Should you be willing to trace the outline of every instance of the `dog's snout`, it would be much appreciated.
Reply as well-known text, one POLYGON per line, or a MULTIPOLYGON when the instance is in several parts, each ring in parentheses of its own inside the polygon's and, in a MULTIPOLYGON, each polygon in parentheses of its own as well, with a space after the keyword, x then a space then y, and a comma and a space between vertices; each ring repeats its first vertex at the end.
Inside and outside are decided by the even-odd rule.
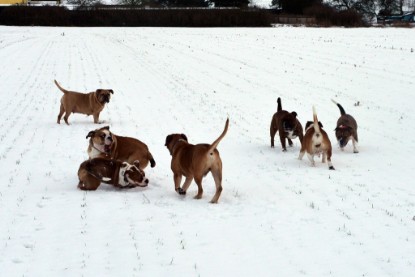
POLYGON ((149 183, 149 180, 146 178, 144 182, 147 184, 149 183))

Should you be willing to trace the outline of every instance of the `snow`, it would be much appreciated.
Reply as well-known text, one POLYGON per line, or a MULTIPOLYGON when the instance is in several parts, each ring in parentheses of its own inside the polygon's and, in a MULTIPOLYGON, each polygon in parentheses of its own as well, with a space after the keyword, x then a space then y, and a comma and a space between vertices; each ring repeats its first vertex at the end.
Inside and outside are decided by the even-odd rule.
POLYGON ((336 276, 413 276, 415 271, 415 194, 414 177, 415 132, 414 128, 415 37, 413 29, 275 28, 202 29, 170 28, 53 28, 0 26, 0 111, 0 265, 2 276, 336 276), (115 134, 136 137, 147 144, 157 163, 156 167, 145 170, 150 182, 148 187, 122 190, 103 184, 94 192, 84 192, 77 189, 77 171, 81 162, 87 159, 88 131, 108 124, 115 134), (214 193, 214 183, 210 174, 203 179, 204 196, 201 200, 192 199, 197 187, 193 182, 185 198, 175 193, 170 165, 171 157, 164 144, 167 134, 184 132, 192 143, 211 143, 221 134, 228 115, 231 121, 228 133, 218 146, 223 162, 223 191, 218 204, 208 203, 214 193), (282 97, 283 109, 297 112, 302 123, 312 119, 313 104, 333 144, 333 172, 318 159, 312 168, 308 159, 298 160, 300 145, 298 138, 287 152, 282 152, 278 137, 274 148, 270 148, 269 123, 277 108, 277 97, 282 97), (55 87, 54 78, 66 89, 87 92, 100 88, 114 89, 112 100, 99 117, 105 123, 95 126, 92 117, 76 114, 69 118, 70 126, 56 123, 62 93, 55 87), (359 123, 359 153, 355 155, 350 142, 343 153, 337 146, 333 132, 340 112, 330 99, 337 100, 359 123))

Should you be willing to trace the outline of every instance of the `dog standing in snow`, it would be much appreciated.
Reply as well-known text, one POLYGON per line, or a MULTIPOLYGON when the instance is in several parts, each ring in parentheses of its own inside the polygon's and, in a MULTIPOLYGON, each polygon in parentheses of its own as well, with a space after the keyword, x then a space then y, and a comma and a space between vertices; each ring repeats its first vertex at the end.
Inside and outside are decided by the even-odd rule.
POLYGON ((277 132, 279 131, 280 140, 283 151, 286 151, 286 139, 288 140, 289 146, 293 145, 292 139, 299 138, 301 144, 302 143, 303 137, 303 131, 302 126, 297 117, 297 113, 293 111, 290 114, 287 110, 282 110, 281 99, 279 98, 277 99, 278 105, 277 112, 273 115, 272 120, 270 125, 271 147, 274 147, 274 138, 277 132))
POLYGON ((300 153, 298 158, 301 160, 306 152, 309 159, 312 165, 315 167, 314 156, 322 154, 322 162, 325 163, 327 158, 328 165, 330 170, 334 170, 335 169, 331 163, 332 149, 331 143, 326 132, 322 129, 323 125, 318 121, 316 111, 313 105, 313 122, 308 121, 306 125, 306 129, 300 153))
POLYGON ((357 130, 358 126, 356 121, 351 115, 347 114, 341 105, 332 99, 332 102, 336 104, 340 110, 341 115, 337 122, 337 125, 335 129, 335 134, 340 147, 342 151, 343 151, 349 140, 352 140, 353 146, 353 152, 358 154, 358 137, 357 130))
POLYGON ((220 136, 211 144, 198 144, 194 145, 189 143, 185 134, 171 134, 166 137, 165 145, 168 149, 172 157, 171 166, 174 176, 174 183, 176 192, 182 195, 186 194, 186 192, 192 181, 194 178, 198 188, 198 192, 194 199, 200 199, 203 193, 202 182, 203 177, 207 175, 207 173, 212 172, 216 187, 216 192, 210 202, 213 203, 217 203, 222 191, 222 162, 218 150, 216 149, 220 141, 223 139, 227 132, 229 124, 229 119, 227 119, 224 130, 220 136), (181 188, 180 186, 183 175, 186 179, 181 188))
POLYGON ((57 122, 59 125, 62 116, 65 113, 64 119, 66 124, 69 125, 68 120, 71 113, 79 113, 88 115, 93 115, 94 123, 98 124, 100 112, 103 110, 106 103, 109 103, 111 96, 114 93, 112 89, 97 89, 96 91, 85 94, 79 92, 69 91, 61 87, 55 79, 54 83, 64 94, 61 99, 60 111, 58 115, 57 122))

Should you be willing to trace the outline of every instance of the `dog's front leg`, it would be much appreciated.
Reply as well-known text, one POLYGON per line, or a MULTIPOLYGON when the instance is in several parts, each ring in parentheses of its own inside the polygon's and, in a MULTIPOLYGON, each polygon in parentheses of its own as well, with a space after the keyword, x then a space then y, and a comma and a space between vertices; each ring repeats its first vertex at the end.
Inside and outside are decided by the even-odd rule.
POLYGON ((100 113, 98 112, 99 113, 94 113, 93 115, 95 125, 96 124, 100 124, 99 119, 99 117, 100 113))
POLYGON ((180 188, 180 184, 182 179, 182 175, 177 173, 174 173, 174 180, 175 188, 176 192, 180 194, 184 194, 182 189, 180 188))
POLYGON ((280 140, 283 151, 287 151, 286 147, 286 143, 285 138, 283 135, 282 136, 280 131, 280 140))

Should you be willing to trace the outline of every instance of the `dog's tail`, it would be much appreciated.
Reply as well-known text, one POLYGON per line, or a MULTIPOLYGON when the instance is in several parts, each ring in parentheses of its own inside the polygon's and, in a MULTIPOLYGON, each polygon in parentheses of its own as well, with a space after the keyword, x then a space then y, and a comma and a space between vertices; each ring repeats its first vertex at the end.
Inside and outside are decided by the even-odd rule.
POLYGON ((315 132, 315 134, 319 134, 321 133, 320 128, 318 121, 316 110, 314 106, 313 107, 313 125, 315 132))
POLYGON ((152 168, 156 166, 156 163, 151 153, 148 151, 148 158, 150 162, 150 164, 152 168))
POLYGON ((55 79, 54 81, 55 85, 64 93, 67 93, 68 91, 61 87, 57 81, 55 79))
POLYGON ((226 134, 228 129, 229 123, 229 118, 227 118, 225 125, 224 131, 222 133, 210 146, 208 152, 211 156, 213 153, 213 152, 216 148, 220 142, 226 134))
POLYGON ((281 99, 279 96, 277 100, 278 105, 277 112, 282 110, 281 99))
POLYGON ((345 115, 346 113, 342 106, 334 100, 332 98, 331 101, 339 107, 341 115, 345 115))

